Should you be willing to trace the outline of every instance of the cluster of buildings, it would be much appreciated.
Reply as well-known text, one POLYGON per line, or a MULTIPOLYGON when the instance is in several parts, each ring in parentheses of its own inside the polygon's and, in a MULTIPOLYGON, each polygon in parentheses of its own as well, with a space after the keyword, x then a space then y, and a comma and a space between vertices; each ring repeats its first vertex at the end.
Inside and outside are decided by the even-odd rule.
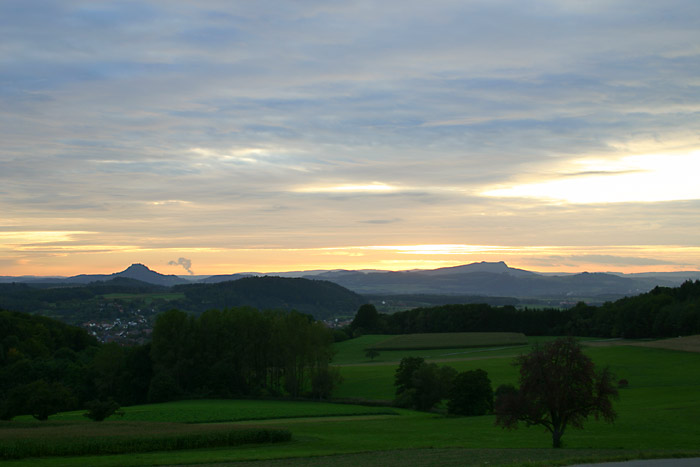
POLYGON ((128 317, 119 317, 111 320, 107 319, 97 320, 93 320, 82 323, 82 327, 91 335, 97 338, 102 343, 114 342, 126 345, 143 344, 150 340, 150 336, 152 332, 152 320, 142 314, 140 309, 134 312, 130 312, 128 317))

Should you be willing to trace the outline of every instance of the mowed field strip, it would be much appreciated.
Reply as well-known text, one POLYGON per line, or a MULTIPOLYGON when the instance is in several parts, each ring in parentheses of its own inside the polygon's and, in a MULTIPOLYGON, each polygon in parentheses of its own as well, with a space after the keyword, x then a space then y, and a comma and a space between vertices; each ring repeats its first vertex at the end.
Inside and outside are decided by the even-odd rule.
POLYGON ((634 342, 634 345, 655 348, 684 351, 689 352, 700 352, 700 336, 696 335, 692 336, 688 336, 644 342, 634 342))

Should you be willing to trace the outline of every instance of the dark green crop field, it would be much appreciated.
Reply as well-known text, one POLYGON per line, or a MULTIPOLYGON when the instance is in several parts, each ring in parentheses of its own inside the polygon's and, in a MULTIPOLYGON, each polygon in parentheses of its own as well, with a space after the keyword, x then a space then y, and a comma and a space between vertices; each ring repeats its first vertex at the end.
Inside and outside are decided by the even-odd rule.
POLYGON ((416 350, 473 348, 499 346, 522 345, 527 344, 527 339, 524 334, 520 333, 490 332, 460 332, 458 333, 431 333, 398 335, 390 337, 385 340, 372 344, 370 348, 377 350, 416 350))
MULTIPOLYGON (((367 465, 564 465, 573 463, 648 457, 699 456, 700 423, 700 354, 645 347, 610 345, 585 348, 598 366, 609 366, 619 379, 628 379, 629 387, 620 390, 620 397, 615 406, 619 416, 613 425, 593 420, 587 422, 582 430, 569 429, 565 436, 563 449, 551 449, 551 438, 540 426, 509 431, 494 426, 495 416, 455 417, 391 408, 290 401, 191 401, 124 408, 126 416, 99 423, 78 420, 79 413, 60 414, 43 423, 17 420, 0 425, 0 438, 2 445, 19 438, 29 442, 62 438, 56 434, 65 426, 81 434, 67 438, 104 438, 104 430, 110 430, 110 437, 174 438, 183 434, 247 429, 252 430, 273 429, 291 433, 291 439, 257 440, 252 443, 193 447, 184 443, 180 449, 124 454, 50 456, 38 458, 5 461, 2 465, 85 465, 108 466, 198 464, 244 466, 251 465, 300 465, 326 466, 367 465)), ((387 336, 365 336, 339 345, 336 357, 343 380, 334 397, 389 400, 394 396, 393 376, 402 355, 418 351, 384 351, 372 362, 361 349, 387 336)), ((526 347, 469 349, 468 353, 448 355, 452 350, 420 351, 427 360, 454 367, 460 371, 480 368, 487 371, 494 388, 503 383, 517 383, 517 369, 512 364, 513 356, 528 351, 526 347)))

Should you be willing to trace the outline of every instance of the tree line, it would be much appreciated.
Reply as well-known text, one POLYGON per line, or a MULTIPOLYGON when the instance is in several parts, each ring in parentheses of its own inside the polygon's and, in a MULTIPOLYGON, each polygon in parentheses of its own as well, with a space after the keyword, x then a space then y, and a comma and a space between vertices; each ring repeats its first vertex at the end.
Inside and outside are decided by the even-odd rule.
POLYGON ((615 338, 669 337, 700 333, 700 281, 687 281, 677 288, 657 287, 647 293, 606 303, 600 306, 587 305, 582 302, 569 309, 519 309, 512 306, 493 306, 485 304, 457 304, 432 307, 422 307, 389 315, 379 314, 372 305, 362 305, 349 328, 350 334, 375 333, 397 334, 435 332, 521 332, 527 335, 570 335, 615 338))
POLYGON ((307 394, 322 399, 329 395, 336 376, 329 366, 332 356, 333 337, 330 330, 310 316, 296 312, 261 311, 247 306, 222 310, 210 310, 197 317, 177 310, 172 310, 158 315, 154 328, 150 352, 154 375, 149 390, 149 399, 156 401, 166 399, 174 394, 184 395, 233 397, 238 396, 276 396, 289 395, 295 397, 307 394))
POLYGON ((332 356, 332 332, 309 316, 297 312, 261 311, 245 306, 223 310, 210 310, 197 317, 175 309, 161 314, 156 319, 151 342, 145 345, 125 347, 114 344, 100 344, 83 330, 45 317, 0 310, 0 419, 10 419, 19 414, 30 414, 41 420, 58 411, 88 407, 96 401, 115 400, 120 406, 182 398, 283 396, 327 398, 339 379, 338 373, 328 366, 332 356))

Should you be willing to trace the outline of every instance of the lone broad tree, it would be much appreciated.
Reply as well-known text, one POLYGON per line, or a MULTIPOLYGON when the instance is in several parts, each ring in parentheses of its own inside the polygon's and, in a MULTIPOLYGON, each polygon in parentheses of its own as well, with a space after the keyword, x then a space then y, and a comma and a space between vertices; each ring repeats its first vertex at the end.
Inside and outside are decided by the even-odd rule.
POLYGON ((500 387, 497 391, 495 404, 496 424, 506 428, 517 428, 518 422, 525 422, 527 426, 542 425, 552 434, 553 448, 561 447, 561 439, 567 427, 581 428, 590 415, 611 422, 617 417, 612 405, 612 399, 616 398, 618 393, 613 384, 613 376, 607 368, 597 372, 591 359, 584 354, 579 343, 573 338, 561 338, 541 346, 536 345, 531 352, 516 359, 516 365, 520 367, 519 388, 500 387))

